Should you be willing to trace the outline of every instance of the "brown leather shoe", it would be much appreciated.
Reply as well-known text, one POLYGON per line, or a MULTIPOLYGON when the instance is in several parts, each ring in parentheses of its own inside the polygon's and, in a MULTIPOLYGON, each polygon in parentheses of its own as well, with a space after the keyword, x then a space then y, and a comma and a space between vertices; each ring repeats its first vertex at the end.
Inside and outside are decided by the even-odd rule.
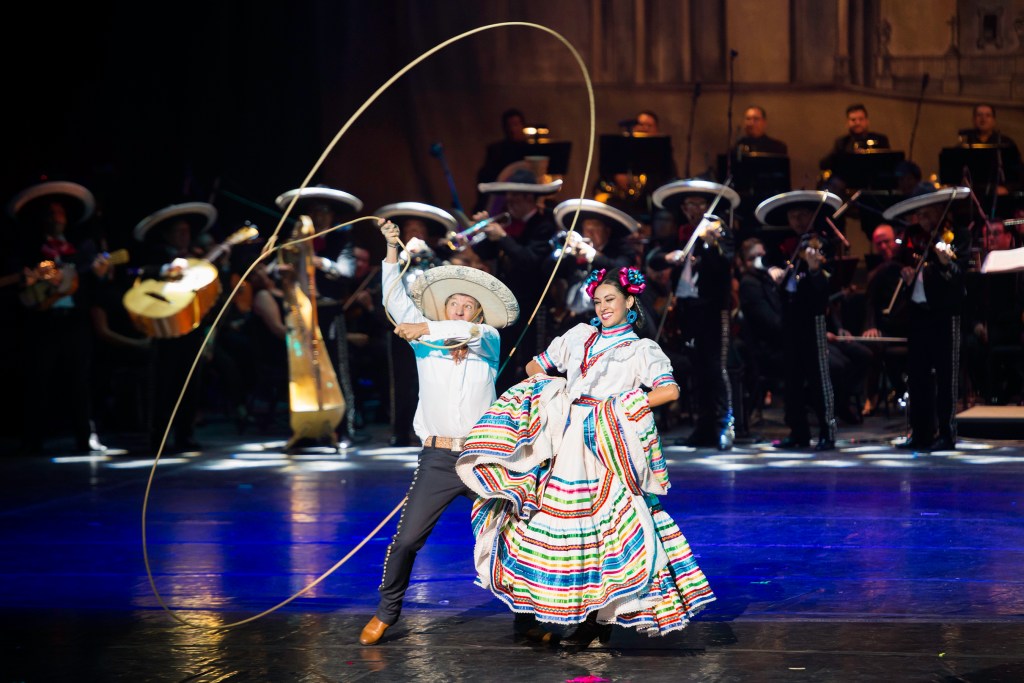
POLYGON ((378 642, 381 638, 386 630, 389 626, 374 616, 366 625, 362 630, 359 640, 362 645, 372 645, 378 642))

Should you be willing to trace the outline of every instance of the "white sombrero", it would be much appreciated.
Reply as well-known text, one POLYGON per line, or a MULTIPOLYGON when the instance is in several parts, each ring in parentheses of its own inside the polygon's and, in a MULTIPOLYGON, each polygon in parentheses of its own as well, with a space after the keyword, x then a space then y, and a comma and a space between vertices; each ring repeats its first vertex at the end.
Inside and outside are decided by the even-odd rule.
POLYGON ((446 235, 451 231, 458 231, 459 223, 453 215, 442 209, 428 204, 417 202, 398 202, 381 207, 375 211, 373 215, 391 220, 411 217, 420 219, 426 222, 430 230, 441 235, 446 235))
POLYGON ((279 195, 275 200, 275 204, 282 210, 286 209, 293 199, 298 196, 295 209, 318 200, 330 204, 336 213, 341 214, 349 212, 357 212, 363 209, 363 202, 352 194, 343 191, 321 186, 316 186, 290 190, 279 195))
POLYGON ((481 270, 466 266, 445 265, 427 269, 410 285, 410 296, 417 307, 429 320, 440 321, 445 320, 445 303, 452 294, 462 294, 471 296, 479 302, 483 308, 485 323, 496 328, 503 328, 515 322, 519 316, 519 306, 511 290, 498 279, 481 270))
POLYGON ((971 193, 970 187, 957 186, 926 192, 902 201, 890 207, 883 212, 883 219, 892 220, 905 214, 933 204, 955 201, 968 198, 971 193))
POLYGON ((217 209, 211 204, 203 202, 190 202, 179 204, 171 205, 157 211, 143 219, 133 228, 133 236, 140 242, 144 241, 153 228, 175 218, 184 218, 191 225, 193 237, 203 233, 209 229, 217 219, 218 213, 217 209))
POLYGON ((597 218, 610 227, 615 236, 622 237, 637 233, 639 229, 639 222, 624 212, 609 205, 592 199, 578 199, 565 200, 553 209, 554 220, 568 231, 578 207, 581 212, 576 229, 581 233, 582 221, 589 218, 597 218))
POLYGON ((483 193, 521 193, 541 195, 548 195, 553 194, 561 188, 562 180, 558 179, 548 183, 538 183, 536 174, 526 169, 518 169, 509 176, 506 180, 483 183, 478 183, 478 192, 483 193))
POLYGON ((95 209, 95 200, 93 194, 88 189, 81 185, 70 181, 48 181, 31 186, 20 192, 11 199, 7 205, 7 213, 12 217, 17 218, 22 215, 27 206, 35 200, 47 197, 55 197, 62 200, 68 208, 68 224, 72 225, 80 223, 90 218, 95 209))
POLYGON ((757 206, 755 213, 756 218, 761 224, 771 226, 788 226, 787 212, 791 209, 800 208, 808 208, 812 211, 817 211, 821 207, 820 216, 831 216, 843 203, 841 198, 836 194, 825 191, 819 191, 797 190, 776 195, 767 199, 757 206))
POLYGON ((696 179, 675 181, 661 186, 654 191, 652 198, 657 207, 680 211, 683 203, 688 196, 698 196, 704 198, 710 205, 721 193, 721 199, 715 209, 724 212, 730 209, 734 210, 740 203, 740 195, 730 187, 714 182, 696 179))

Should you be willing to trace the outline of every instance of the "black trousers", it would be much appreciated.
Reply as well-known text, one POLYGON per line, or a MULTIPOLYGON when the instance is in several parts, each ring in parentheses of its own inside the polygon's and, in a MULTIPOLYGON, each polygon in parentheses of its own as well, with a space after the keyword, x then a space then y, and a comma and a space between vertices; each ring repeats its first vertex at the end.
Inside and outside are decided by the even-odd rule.
POLYGON ((459 496, 475 497, 471 490, 466 487, 456 473, 455 466, 458 454, 450 450, 425 447, 420 453, 418 464, 403 507, 397 529, 385 557, 382 581, 379 588, 380 598, 375 616, 386 624, 393 624, 398 620, 416 556, 425 543, 444 510, 459 496))
POLYGON ((731 390, 727 369, 727 359, 730 335, 729 326, 729 312, 701 302, 692 303, 685 299, 681 306, 680 329, 683 338, 693 338, 693 348, 690 355, 694 380, 694 389, 697 396, 697 418, 694 433, 706 437, 717 438, 722 430, 730 427, 733 419, 731 390))
POLYGON ((834 394, 829 367, 825 319, 824 315, 816 315, 812 318, 795 319, 787 328, 785 339, 785 356, 784 419, 794 439, 804 441, 809 440, 810 431, 806 408, 809 401, 816 415, 819 426, 819 439, 835 441, 836 433, 834 394))
POLYGON ((913 437, 923 443, 931 443, 937 430, 938 436, 955 442, 957 435, 956 431, 955 408, 958 396, 960 337, 960 316, 932 312, 917 303, 910 306, 910 323, 908 335, 908 381, 910 397, 910 424, 913 437))

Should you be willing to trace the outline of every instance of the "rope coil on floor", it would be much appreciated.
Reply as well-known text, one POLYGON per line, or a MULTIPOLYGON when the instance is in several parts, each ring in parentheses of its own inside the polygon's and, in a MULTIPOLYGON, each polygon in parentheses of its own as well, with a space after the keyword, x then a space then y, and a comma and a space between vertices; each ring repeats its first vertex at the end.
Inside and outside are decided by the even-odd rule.
MULTIPOLYGON (((305 237, 275 245, 277 238, 299 197, 297 192, 285 209, 259 257, 247 268, 225 301, 209 329, 186 377, 183 387, 173 408, 153 462, 146 484, 141 514, 141 536, 143 556, 148 581, 155 597, 161 608, 180 624, 201 630, 220 631, 248 624, 285 606, 315 587, 342 566, 376 534, 405 504, 405 498, 361 541, 341 559, 321 575, 288 598, 257 614, 241 620, 218 626, 201 624, 183 617, 166 603, 156 584, 148 552, 147 512, 156 471, 174 420, 203 353, 228 307, 255 267, 280 249, 312 239, 364 220, 381 220, 375 216, 366 216, 305 237)), ((472 29, 442 42, 415 58, 386 81, 353 113, 326 147, 298 189, 305 189, 339 141, 364 111, 384 93, 396 81, 421 62, 450 45, 481 32, 502 28, 520 27, 539 30, 556 38, 570 51, 580 68, 588 93, 590 124, 588 154, 577 208, 568 232, 574 232, 589 180, 594 151, 596 110, 593 85, 581 55, 566 38, 554 30, 539 24, 528 22, 501 22, 472 29)), ((546 284, 518 339, 498 372, 502 371, 537 314, 564 256, 564 249, 558 257, 546 284)), ((421 342, 437 348, 454 348, 463 344, 437 345, 421 342)), ((403 275, 411 263, 411 258, 402 271, 403 275)), ((388 314, 389 320, 395 325, 393 318, 388 314)))

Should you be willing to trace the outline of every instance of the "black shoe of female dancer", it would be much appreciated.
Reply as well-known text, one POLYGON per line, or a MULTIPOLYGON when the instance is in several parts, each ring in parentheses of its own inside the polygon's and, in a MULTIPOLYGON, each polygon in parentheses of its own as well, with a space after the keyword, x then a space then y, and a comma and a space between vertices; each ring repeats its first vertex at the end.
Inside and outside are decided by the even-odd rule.
POLYGON ((605 644, 610 640, 612 628, 611 624, 598 624, 596 618, 596 612, 591 612, 585 621, 580 624, 573 633, 561 641, 562 647, 573 652, 586 650, 596 638, 601 644, 605 644))

